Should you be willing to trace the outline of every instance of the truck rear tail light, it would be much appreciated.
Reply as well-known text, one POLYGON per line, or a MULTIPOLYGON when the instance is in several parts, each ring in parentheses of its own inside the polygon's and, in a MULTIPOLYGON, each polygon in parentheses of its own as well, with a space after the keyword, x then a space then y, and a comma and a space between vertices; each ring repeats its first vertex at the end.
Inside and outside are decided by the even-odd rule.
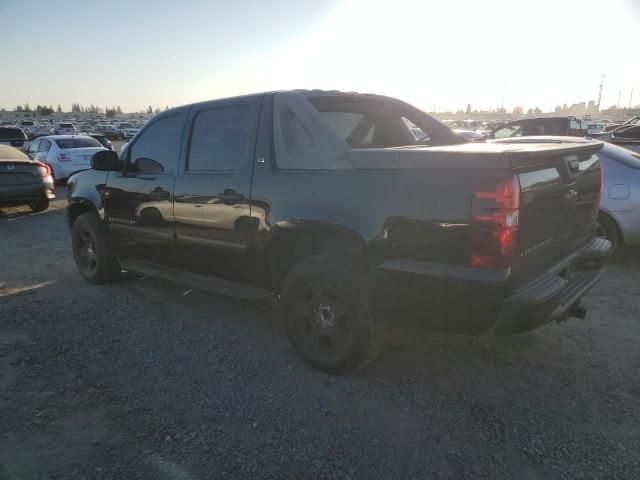
POLYGON ((492 190, 481 188, 476 191, 472 204, 471 227, 471 249, 470 262, 472 266, 484 268, 507 268, 512 266, 517 253, 520 198, 520 186, 517 176, 512 176, 498 183, 492 190))
POLYGON ((70 160, 69 156, 65 153, 63 152, 58 155, 58 161, 63 162, 70 162, 70 160))

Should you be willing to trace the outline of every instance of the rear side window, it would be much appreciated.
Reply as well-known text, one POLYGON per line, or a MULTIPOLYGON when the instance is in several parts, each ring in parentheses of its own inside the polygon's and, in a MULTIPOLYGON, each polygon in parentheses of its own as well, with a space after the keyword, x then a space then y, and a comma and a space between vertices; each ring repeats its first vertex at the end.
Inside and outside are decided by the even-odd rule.
MULTIPOLYGON (((177 168, 182 134, 183 119, 182 115, 173 115, 156 120, 145 129, 130 148, 130 163, 126 170, 130 172, 159 174, 172 172, 177 168)), ((91 139, 95 142, 99 144, 96 140, 91 139)))
POLYGON ((299 119, 289 107, 283 107, 281 114, 282 130, 283 134, 284 144, 287 151, 290 152, 311 147, 313 145, 313 141, 299 119))
POLYGON ((613 144, 605 144, 603 151, 604 155, 621 164, 633 169, 640 170, 640 154, 613 144))
POLYGON ((50 148, 50 141, 46 139, 42 139, 40 142, 38 149, 38 152, 44 152, 49 150, 50 148))
POLYGON ((251 109, 246 105, 238 105, 200 111, 195 117, 192 130, 187 167, 187 171, 214 171, 218 170, 229 171, 241 169, 247 157, 251 131, 251 109))
POLYGON ((101 147, 101 144, 96 140, 90 137, 73 137, 75 138, 63 139, 55 139, 56 144, 62 149, 90 148, 93 147, 101 147))

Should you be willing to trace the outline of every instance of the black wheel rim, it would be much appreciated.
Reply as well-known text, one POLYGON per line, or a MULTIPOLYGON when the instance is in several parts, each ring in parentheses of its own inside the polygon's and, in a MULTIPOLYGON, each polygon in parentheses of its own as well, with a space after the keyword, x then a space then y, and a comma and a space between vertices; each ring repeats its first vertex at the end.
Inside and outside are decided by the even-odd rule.
POLYGON ((343 356, 348 350, 353 334, 351 311, 345 301, 330 287, 320 281, 310 281, 302 284, 298 289, 293 308, 294 325, 293 332, 296 342, 311 359, 321 362, 328 362, 335 361, 343 356))
POLYGON ((97 260, 95 239, 90 231, 82 229, 77 232, 77 254, 76 256, 82 268, 88 273, 95 271, 97 267, 97 260))

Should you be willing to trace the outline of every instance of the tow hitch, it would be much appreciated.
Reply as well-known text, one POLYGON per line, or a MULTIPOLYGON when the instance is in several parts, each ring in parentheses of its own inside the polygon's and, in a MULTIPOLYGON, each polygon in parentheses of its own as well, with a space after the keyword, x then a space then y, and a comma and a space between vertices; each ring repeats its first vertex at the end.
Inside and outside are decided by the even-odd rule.
POLYGON ((585 319, 587 314, 587 308, 581 305, 579 301, 565 312, 565 314, 556 319, 556 322, 559 323, 567 320, 571 318, 585 319))

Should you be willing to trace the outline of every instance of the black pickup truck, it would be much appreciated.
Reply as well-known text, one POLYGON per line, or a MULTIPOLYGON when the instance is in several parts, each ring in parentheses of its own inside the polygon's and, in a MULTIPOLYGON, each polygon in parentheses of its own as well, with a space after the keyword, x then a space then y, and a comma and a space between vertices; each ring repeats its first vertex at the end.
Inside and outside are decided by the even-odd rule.
POLYGON ((241 298, 278 298, 287 334, 298 353, 314 367, 333 373, 347 373, 371 361, 381 349, 386 327, 408 322, 443 331, 478 334, 491 330, 502 333, 523 332, 546 323, 586 315, 580 297, 604 275, 611 243, 594 237, 601 187, 601 168, 595 155, 601 144, 468 144, 432 117, 405 103, 388 97, 314 90, 266 93, 187 105, 158 114, 129 142, 119 156, 113 151, 98 152, 92 159, 93 169, 73 175, 68 182, 68 217, 75 261, 82 276, 94 284, 114 280, 122 268, 241 298))

